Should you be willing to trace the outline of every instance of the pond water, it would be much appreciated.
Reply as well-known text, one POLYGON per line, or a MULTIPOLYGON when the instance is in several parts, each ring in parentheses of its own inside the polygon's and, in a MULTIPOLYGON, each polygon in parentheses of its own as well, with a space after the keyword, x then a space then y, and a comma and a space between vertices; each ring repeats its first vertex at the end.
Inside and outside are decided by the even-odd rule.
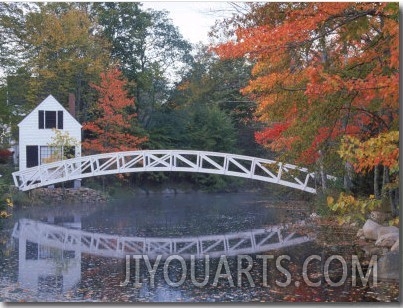
MULTIPOLYGON (((356 286, 352 285, 350 264, 351 260, 343 258, 354 253, 350 245, 326 247, 289 226, 299 223, 310 215, 307 205, 287 206, 294 202, 280 202, 266 195, 254 193, 230 194, 213 194, 193 193, 189 194, 139 196, 102 205, 52 205, 16 210, 3 229, 2 253, 0 257, 0 300, 9 302, 22 301, 138 302, 214 302, 347 301, 373 301, 380 292, 370 284, 359 282, 356 286), (330 274, 325 276, 324 266, 330 274)), ((386 297, 385 301, 394 301, 393 297, 386 297)))

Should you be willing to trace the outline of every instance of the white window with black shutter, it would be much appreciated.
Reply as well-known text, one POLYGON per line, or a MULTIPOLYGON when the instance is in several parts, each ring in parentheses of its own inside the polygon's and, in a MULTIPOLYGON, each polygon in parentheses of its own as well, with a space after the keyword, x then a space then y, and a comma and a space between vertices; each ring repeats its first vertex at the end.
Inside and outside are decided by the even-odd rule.
POLYGON ((55 128, 59 129, 63 129, 63 111, 51 111, 39 110, 38 113, 38 117, 39 129, 51 129, 55 128))
POLYGON ((27 145, 26 148, 26 166, 27 168, 34 167, 39 165, 39 159, 38 146, 36 145, 27 145))

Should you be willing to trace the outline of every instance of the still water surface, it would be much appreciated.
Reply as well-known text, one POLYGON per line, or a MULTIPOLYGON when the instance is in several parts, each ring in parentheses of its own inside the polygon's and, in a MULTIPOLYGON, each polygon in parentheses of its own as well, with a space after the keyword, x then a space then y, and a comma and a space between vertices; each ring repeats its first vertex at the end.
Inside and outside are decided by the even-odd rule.
MULTIPOLYGON (((147 260, 149 266, 156 266, 152 274, 143 257, 136 261, 131 257, 128 261, 120 257, 108 256, 55 245, 51 246, 46 245, 46 238, 61 236, 56 233, 48 234, 45 227, 51 225, 98 234, 106 234, 111 236, 166 238, 194 237, 233 234, 303 219, 309 211, 301 209, 292 210, 273 206, 274 200, 265 195, 249 193, 237 194, 193 194, 139 196, 129 199, 116 201, 106 205, 62 205, 31 208, 14 212, 11 225, 15 225, 13 238, 11 227, 4 232, 10 232, 10 240, 0 259, 2 301, 49 301, 170 302, 273 301, 350 301, 353 290, 347 285, 332 289, 323 284, 319 287, 312 288, 300 283, 303 259, 314 253, 325 253, 314 241, 269 252, 259 252, 260 256, 271 254, 270 265, 264 269, 262 257, 251 252, 242 259, 236 256, 196 260, 192 264, 190 260, 173 259, 164 269, 164 258, 157 266, 154 260, 147 260), (38 223, 34 232, 27 233, 19 230, 25 219, 38 223), (239 270, 249 267, 249 276, 244 273, 239 281, 239 270), (293 277, 287 277, 287 273, 274 265, 278 261, 293 277), (191 279, 192 274, 198 283, 206 281, 202 287, 191 279), (289 255, 290 259, 283 259, 282 255, 289 255)), ((320 263, 312 270, 311 280, 320 281, 320 263)), ((366 300, 361 297, 354 300, 366 300)), ((337 267, 334 271, 338 276, 337 267)))

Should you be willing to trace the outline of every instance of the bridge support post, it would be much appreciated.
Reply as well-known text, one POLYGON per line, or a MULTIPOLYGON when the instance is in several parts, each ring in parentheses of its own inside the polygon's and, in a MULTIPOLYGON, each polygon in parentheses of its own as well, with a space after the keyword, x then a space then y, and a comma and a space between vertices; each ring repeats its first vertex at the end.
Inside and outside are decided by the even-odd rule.
POLYGON ((78 189, 81 188, 81 179, 77 179, 73 181, 75 182, 74 183, 73 185, 74 189, 78 189))

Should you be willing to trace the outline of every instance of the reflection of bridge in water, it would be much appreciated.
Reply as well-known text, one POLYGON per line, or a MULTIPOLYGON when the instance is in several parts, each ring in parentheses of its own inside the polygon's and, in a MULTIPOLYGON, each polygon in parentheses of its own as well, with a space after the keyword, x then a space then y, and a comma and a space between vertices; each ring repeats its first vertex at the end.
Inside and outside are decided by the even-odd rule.
POLYGON ((218 257, 222 255, 233 256, 239 254, 251 254, 279 249, 308 242, 313 240, 307 236, 299 235, 284 225, 261 229, 217 235, 209 235, 177 238, 169 237, 165 238, 147 237, 130 237, 89 232, 45 223, 28 219, 21 219, 14 227, 13 238, 23 238, 27 241, 33 242, 39 245, 107 257, 123 258, 127 255, 147 255, 150 259, 159 256, 180 255, 184 258, 190 258, 191 254, 200 259, 205 255, 212 257, 218 257))

